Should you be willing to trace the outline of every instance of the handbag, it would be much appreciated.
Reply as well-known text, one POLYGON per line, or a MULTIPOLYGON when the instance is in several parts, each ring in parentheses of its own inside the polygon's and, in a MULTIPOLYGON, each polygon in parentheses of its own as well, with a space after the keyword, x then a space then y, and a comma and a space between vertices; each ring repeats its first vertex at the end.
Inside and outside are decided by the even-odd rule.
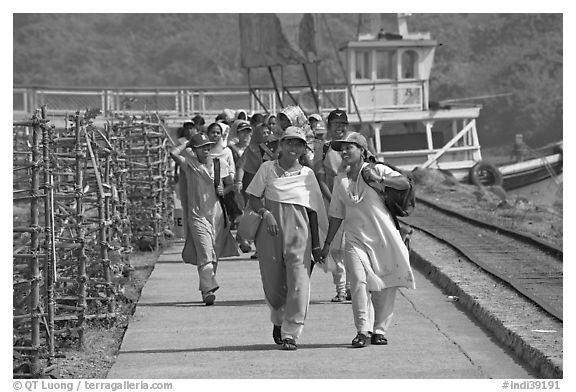
POLYGON ((255 212, 248 208, 239 219, 237 233, 242 239, 250 241, 254 240, 258 229, 261 222, 262 218, 259 214, 255 212))

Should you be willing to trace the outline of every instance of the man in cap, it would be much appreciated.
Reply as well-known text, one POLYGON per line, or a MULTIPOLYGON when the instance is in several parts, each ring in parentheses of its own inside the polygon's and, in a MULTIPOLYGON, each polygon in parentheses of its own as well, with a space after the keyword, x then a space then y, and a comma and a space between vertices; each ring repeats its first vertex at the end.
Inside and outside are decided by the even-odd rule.
MULTIPOLYGON (((321 157, 317 159, 315 166, 315 171, 324 199, 327 210, 330 203, 334 180, 342 164, 342 159, 339 152, 334 151, 331 147, 332 141, 340 139, 345 135, 348 130, 348 118, 346 112, 340 109, 336 109, 329 113, 327 120, 327 132, 324 145, 322 146, 321 157)), ((331 300, 334 302, 343 302, 351 299, 350 292, 350 285, 346 278, 346 273, 343 258, 342 237, 342 230, 340 229, 334 239, 330 254, 334 260, 337 267, 336 271, 332 271, 333 279, 336 289, 336 296, 331 300)))
POLYGON ((313 113, 315 114, 311 114, 308 118, 308 120, 310 124, 311 129, 315 132, 317 128, 317 126, 321 124, 322 122, 322 118, 319 114, 313 113))
POLYGON ((219 287, 215 277, 219 257, 235 256, 239 254, 236 242, 232 236, 226 221, 220 198, 226 193, 232 190, 232 176, 226 162, 213 159, 210 155, 211 148, 214 143, 203 133, 198 133, 191 137, 190 141, 172 149, 170 155, 181 166, 180 187, 180 199, 182 204, 186 239, 182 255, 184 262, 197 266, 199 278, 199 289, 201 293, 203 302, 207 305, 215 304, 215 292, 219 287))

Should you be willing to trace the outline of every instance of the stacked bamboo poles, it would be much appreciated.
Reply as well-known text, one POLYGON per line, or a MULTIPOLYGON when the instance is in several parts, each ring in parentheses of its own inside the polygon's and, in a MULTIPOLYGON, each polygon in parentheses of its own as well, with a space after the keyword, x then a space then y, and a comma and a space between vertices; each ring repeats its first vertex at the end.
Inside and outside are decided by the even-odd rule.
POLYGON ((120 125, 119 128, 125 133, 128 176, 128 197, 130 201, 130 214, 134 239, 141 250, 149 250, 158 249, 161 245, 162 240, 172 225, 171 217, 173 202, 170 197, 171 193, 168 189, 168 176, 169 164, 167 148, 167 134, 160 123, 144 121, 120 125))
POLYGON ((41 119, 37 113, 30 121, 15 123, 14 180, 14 201, 16 209, 29 211, 29 216, 20 224, 21 215, 15 214, 14 235, 14 377, 37 377, 55 369, 54 360, 57 343, 64 339, 77 337, 82 346, 87 321, 93 319, 113 320, 116 315, 115 305, 120 278, 127 269, 131 249, 130 230, 125 183, 126 169, 125 154, 117 149, 123 148, 123 139, 105 134, 79 113, 66 121, 66 129, 55 130, 47 125, 46 111, 43 107, 41 119), (31 140, 22 141, 22 127, 32 128, 31 140))
POLYGON ((108 141, 103 134, 93 126, 88 126, 85 134, 88 149, 92 166, 92 172, 97 185, 96 194, 98 228, 97 245, 98 243, 100 261, 103 273, 103 279, 96 285, 104 288, 107 306, 107 310, 110 315, 114 315, 114 289, 112 285, 112 270, 111 261, 109 257, 109 251, 111 247, 109 240, 109 228, 111 224, 110 207, 111 202, 110 165, 110 156, 109 149, 101 147, 97 142, 99 134, 110 146, 108 141), (105 154, 104 160, 100 157, 99 152, 100 148, 105 154))
POLYGON ((14 223, 14 347, 16 364, 26 365, 15 369, 14 377, 36 377, 54 369, 55 348, 61 341, 72 338, 83 344, 88 320, 100 319, 108 322, 116 316, 116 300, 120 293, 119 286, 121 279, 129 269, 129 256, 132 251, 133 230, 138 231, 140 238, 150 235, 152 248, 161 246, 161 240, 171 226, 173 202, 169 188, 167 134, 160 123, 142 122, 107 126, 103 131, 94 125, 89 113, 67 117, 64 130, 47 126, 46 111, 43 107, 41 119, 37 113, 30 121, 15 124, 15 131, 25 127, 33 130, 23 143, 15 133, 14 170, 14 205, 25 203, 29 214, 23 223, 14 223))
POLYGON ((112 196, 111 205, 113 220, 112 230, 111 237, 118 239, 118 245, 117 249, 123 261, 128 261, 129 255, 133 252, 132 241, 132 233, 128 210, 129 201, 128 201, 126 180, 128 171, 127 166, 126 140, 120 128, 107 122, 105 129, 105 134, 111 145, 111 157, 113 165, 115 169, 112 174, 111 187, 112 196))
POLYGON ((18 377, 38 377, 55 369, 54 360, 54 288, 55 276, 53 270, 55 255, 53 238, 54 216, 52 194, 52 178, 50 169, 48 140, 50 139, 50 128, 47 124, 45 106, 41 111, 41 117, 37 110, 31 120, 13 124, 17 127, 32 127, 32 140, 30 151, 20 151, 21 143, 15 143, 14 173, 21 173, 25 170, 30 177, 29 189, 21 189, 22 185, 28 182, 18 175, 14 184, 13 202, 17 204, 29 203, 30 218, 27 226, 13 226, 15 236, 14 263, 14 313, 13 317, 15 336, 14 348, 15 358, 20 364, 15 371, 18 377), (26 328, 29 332, 29 339, 20 337, 26 328), (44 227, 40 225, 40 214, 44 214, 44 227), (43 171, 44 185, 41 186, 40 179, 43 171), (39 200, 44 199, 43 211, 39 200), (44 241, 41 245, 42 233, 44 233, 44 241), (43 364, 43 359, 47 359, 47 364, 43 364), (24 159, 18 159, 24 155, 24 159), (44 327, 41 333, 42 323, 44 327))
POLYGON ((115 317, 114 303, 116 294, 113 285, 110 257, 109 228, 111 224, 110 209, 110 192, 104 192, 109 186, 108 179, 102 177, 104 172, 109 173, 114 169, 106 166, 110 159, 100 157, 99 152, 107 147, 101 147, 98 142, 99 131, 85 118, 78 112, 67 121, 73 125, 61 132, 55 143, 57 147, 55 154, 59 175, 57 199, 74 201, 70 207, 63 203, 59 203, 60 233, 58 239, 61 245, 60 264, 66 276, 59 278, 63 292, 57 306, 62 312, 69 311, 58 315, 59 321, 75 322, 74 327, 65 322, 59 333, 78 335, 80 346, 84 344, 86 321, 92 319, 111 319, 115 317), (106 310, 101 309, 101 303, 106 303, 106 310))

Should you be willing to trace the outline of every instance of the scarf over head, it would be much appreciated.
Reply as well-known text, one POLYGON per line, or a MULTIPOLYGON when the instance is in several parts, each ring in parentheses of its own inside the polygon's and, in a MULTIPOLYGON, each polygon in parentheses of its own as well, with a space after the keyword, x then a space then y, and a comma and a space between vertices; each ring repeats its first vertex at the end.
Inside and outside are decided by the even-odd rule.
POLYGON ((216 124, 220 126, 221 130, 221 139, 216 143, 214 145, 211 149, 211 153, 220 154, 228 144, 228 139, 230 127, 226 124, 222 122, 217 122, 216 124))

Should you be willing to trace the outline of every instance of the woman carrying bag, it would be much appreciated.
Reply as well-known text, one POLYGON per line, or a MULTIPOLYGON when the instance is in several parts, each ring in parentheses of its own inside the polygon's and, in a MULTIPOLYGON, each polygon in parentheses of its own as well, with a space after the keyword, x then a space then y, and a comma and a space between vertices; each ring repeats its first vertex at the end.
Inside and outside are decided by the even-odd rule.
POLYGON ((361 172, 365 171, 365 177, 380 185, 397 189, 406 189, 409 185, 406 177, 384 165, 377 165, 372 171, 364 161, 367 151, 367 140, 357 132, 350 132, 340 139, 332 142, 332 148, 336 151, 341 151, 343 161, 346 167, 336 175, 329 211, 329 227, 321 257, 323 259, 328 256, 330 245, 339 227, 342 223, 345 241, 344 248, 344 259, 351 286, 352 308, 357 335, 352 341, 352 347, 364 347, 369 342, 374 345, 384 345, 388 342, 385 336, 393 315, 396 292, 399 287, 415 288, 413 273, 409 263, 409 253, 394 223, 393 219, 378 193, 365 182, 361 172))

